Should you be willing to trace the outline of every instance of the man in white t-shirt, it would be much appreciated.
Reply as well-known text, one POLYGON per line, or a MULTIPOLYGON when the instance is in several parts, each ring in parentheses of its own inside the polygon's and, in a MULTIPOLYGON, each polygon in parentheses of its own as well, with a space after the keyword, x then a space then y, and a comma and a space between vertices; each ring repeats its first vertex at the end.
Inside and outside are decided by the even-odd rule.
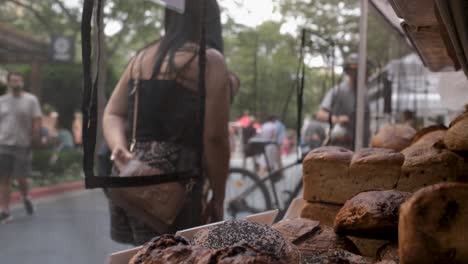
POLYGON ((7 94, 0 96, 0 223, 8 222, 11 218, 9 208, 11 188, 11 183, 14 178, 17 182, 23 198, 25 209, 29 215, 34 214, 34 208, 28 196, 29 189, 27 177, 30 175, 32 155, 31 150, 32 143, 40 141, 40 136, 41 118, 42 114, 38 100, 35 96, 24 91, 24 80, 21 74, 16 72, 10 72, 7 76, 7 82, 8 90, 7 94))

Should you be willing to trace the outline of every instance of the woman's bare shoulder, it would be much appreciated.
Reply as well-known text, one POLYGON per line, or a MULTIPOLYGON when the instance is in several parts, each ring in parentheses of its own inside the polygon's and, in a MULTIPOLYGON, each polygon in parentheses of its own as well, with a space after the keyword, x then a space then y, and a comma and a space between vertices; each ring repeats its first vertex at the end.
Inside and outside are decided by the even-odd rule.
POLYGON ((215 49, 210 49, 212 48, 208 49, 207 49, 206 53, 207 63, 208 64, 211 66, 226 68, 225 56, 215 49))

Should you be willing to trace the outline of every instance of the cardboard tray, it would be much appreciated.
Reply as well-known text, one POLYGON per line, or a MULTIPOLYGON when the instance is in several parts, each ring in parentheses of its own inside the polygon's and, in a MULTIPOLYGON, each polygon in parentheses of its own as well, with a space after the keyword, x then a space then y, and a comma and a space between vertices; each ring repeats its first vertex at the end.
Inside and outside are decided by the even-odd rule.
MULTIPOLYGON (((143 247, 141 246, 130 249, 114 253, 108 256, 106 264, 128 264, 129 260, 143 247)), ((273 224, 274 220, 278 214, 278 210, 274 210, 248 216, 245 220, 257 223, 264 224, 271 226, 273 224)), ((175 234, 180 235, 185 237, 189 239, 193 238, 193 235, 199 231, 210 227, 218 225, 226 221, 221 221, 223 222, 219 222, 206 225, 185 230, 180 231, 175 234)))

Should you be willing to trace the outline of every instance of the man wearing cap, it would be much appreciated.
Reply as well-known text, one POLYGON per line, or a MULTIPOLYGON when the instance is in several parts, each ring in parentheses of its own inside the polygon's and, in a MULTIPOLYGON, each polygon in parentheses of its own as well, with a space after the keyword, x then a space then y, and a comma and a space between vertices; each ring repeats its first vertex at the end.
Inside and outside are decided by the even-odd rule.
MULTIPOLYGON (((328 92, 323 99, 319 110, 316 115, 318 120, 325 122, 329 122, 330 115, 331 113, 331 121, 332 125, 331 130, 331 138, 327 139, 330 141, 330 145, 341 146, 350 149, 354 149, 355 133, 355 120, 357 95, 358 71, 358 54, 351 54, 346 60, 344 67, 344 71, 346 75, 342 83, 328 91, 328 92)), ((369 106, 366 99, 365 114, 365 121, 364 146, 368 145, 370 135, 369 112, 369 106)))

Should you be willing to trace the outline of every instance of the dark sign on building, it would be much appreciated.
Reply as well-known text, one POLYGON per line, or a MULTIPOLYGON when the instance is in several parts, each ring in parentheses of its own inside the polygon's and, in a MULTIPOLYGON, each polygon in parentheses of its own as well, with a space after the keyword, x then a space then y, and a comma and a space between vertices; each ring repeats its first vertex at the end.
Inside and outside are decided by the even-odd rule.
POLYGON ((73 37, 59 36, 53 36, 51 40, 50 49, 50 60, 54 62, 68 63, 72 63, 74 61, 75 51, 75 38, 73 37))

